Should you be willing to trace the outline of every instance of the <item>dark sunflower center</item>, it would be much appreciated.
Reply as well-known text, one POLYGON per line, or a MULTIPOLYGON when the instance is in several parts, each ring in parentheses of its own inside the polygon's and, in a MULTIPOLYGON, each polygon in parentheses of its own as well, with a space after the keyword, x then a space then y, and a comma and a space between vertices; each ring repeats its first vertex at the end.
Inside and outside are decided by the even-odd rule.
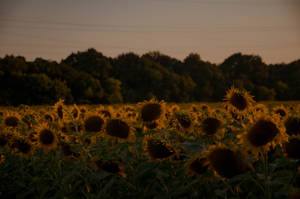
POLYGON ((230 103, 238 109, 241 110, 245 110, 243 109, 247 108, 248 103, 247 102, 247 101, 244 96, 238 93, 234 93, 232 97, 230 99, 230 103))
POLYGON ((275 113, 278 114, 282 117, 286 116, 286 112, 282 109, 278 109, 278 111, 277 109, 275 113))
POLYGON ((151 104, 147 104, 142 107, 141 116, 142 120, 146 122, 148 122, 158 119, 162 113, 161 105, 156 103, 149 103, 151 104))
POLYGON ((130 128, 127 123, 119 119, 112 119, 108 121, 107 125, 106 130, 109 135, 125 139, 128 138, 130 130, 130 128))
POLYGON ((92 116, 88 118, 87 118, 84 124, 85 126, 85 130, 91 132, 97 132, 101 131, 102 127, 104 123, 104 121, 101 117, 97 116, 92 116))
POLYGON ((118 162, 111 161, 109 160, 98 160, 94 162, 96 163, 96 164, 98 168, 99 168, 105 171, 115 174, 119 173, 121 170, 119 165, 118 162))
POLYGON ((202 124, 202 128, 204 132, 208 135, 214 135, 220 127, 221 125, 221 121, 215 118, 210 117, 203 120, 202 124))
POLYGON ((16 117, 14 116, 10 116, 6 118, 5 119, 5 124, 6 126, 15 127, 18 125, 19 121, 20 120, 16 117))
POLYGON ((293 117, 289 117, 286 121, 285 123, 286 131, 288 135, 299 135, 300 133, 300 118, 293 117))
POLYGON ((294 139, 289 140, 289 142, 288 142, 284 145, 286 153, 289 158, 300 159, 300 140, 296 138, 292 138, 294 139))
POLYGON ((190 117, 187 115, 177 115, 176 117, 178 121, 183 128, 188 128, 190 127, 192 123, 190 117))
POLYGON ((148 140, 148 144, 147 149, 148 151, 150 156, 155 159, 164 158, 166 158, 174 154, 174 151, 167 147, 166 144, 161 142, 157 140, 148 140))
POLYGON ((243 161, 243 157, 240 154, 233 151, 229 149, 216 149, 210 153, 208 157, 210 163, 217 173, 222 176, 226 178, 231 178, 242 173, 246 170, 246 167, 243 161))
POLYGON ((250 142, 255 146, 257 147, 262 146, 272 141, 274 138, 279 132, 279 130, 276 125, 272 122, 267 120, 261 119, 252 126, 248 132, 247 137, 250 142))
POLYGON ((195 160, 190 164, 189 169, 197 173, 198 174, 203 174, 207 169, 209 167, 204 165, 204 164, 206 160, 205 158, 199 158, 195 160))
POLYGON ((45 145, 51 145, 54 141, 55 138, 53 132, 47 129, 45 129, 41 131, 39 137, 40 142, 45 145))

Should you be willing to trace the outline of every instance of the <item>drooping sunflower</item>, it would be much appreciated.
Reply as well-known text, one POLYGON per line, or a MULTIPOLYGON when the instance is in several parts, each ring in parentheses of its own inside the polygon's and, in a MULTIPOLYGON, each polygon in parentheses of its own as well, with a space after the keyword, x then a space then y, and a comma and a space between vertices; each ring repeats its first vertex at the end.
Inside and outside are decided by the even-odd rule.
POLYGON ((147 124, 155 122, 157 122, 157 124, 161 124, 161 121, 163 121, 165 117, 165 110, 166 110, 164 101, 161 101, 159 102, 154 99, 150 99, 152 100, 141 102, 143 103, 138 103, 137 106, 139 114, 139 119, 143 124, 147 124))
POLYGON ((74 151, 73 151, 72 147, 69 143, 65 142, 61 142, 60 144, 60 148, 62 153, 65 157, 74 158, 78 158, 80 157, 80 153, 78 153, 74 151))
POLYGON ((269 150, 271 146, 275 147, 278 143, 280 146, 289 139, 286 133, 285 134, 285 129, 280 119, 279 115, 268 115, 261 113, 255 115, 254 119, 250 121, 247 125, 244 125, 244 133, 237 136, 240 144, 247 147, 253 154, 257 156, 269 150))
POLYGON ((57 146, 57 138, 56 131, 52 128, 46 123, 43 123, 36 127, 36 130, 37 134, 35 135, 39 146, 40 147, 47 151, 51 150, 57 146))
POLYGON ((85 114, 83 121, 83 129, 88 132, 97 133, 101 132, 103 130, 105 123, 104 117, 100 114, 95 112, 89 112, 85 114))
POLYGON ((174 148, 171 145, 164 141, 160 140, 157 139, 151 136, 145 136, 144 141, 145 151, 151 159, 158 161, 164 160, 169 158, 176 154, 176 152, 174 148))
POLYGON ((285 119, 284 124, 286 129, 286 133, 290 136, 296 135, 300 135, 300 118, 295 116, 290 116, 285 119))
POLYGON ((200 122, 199 123, 199 131, 200 135, 212 136, 221 137, 222 137, 224 133, 224 129, 222 127, 225 122, 224 121, 222 118, 222 116, 216 112, 212 110, 206 115, 202 117, 200 122))
POLYGON ((128 141, 132 139, 134 135, 134 129, 132 124, 128 120, 119 118, 113 118, 107 120, 105 126, 105 135, 109 137, 110 138, 116 138, 120 141, 128 141))
POLYGON ((171 120, 173 120, 174 121, 169 121, 169 125, 170 123, 173 129, 174 128, 180 135, 185 136, 186 136, 192 132, 196 123, 196 114, 186 112, 182 111, 177 111, 173 113, 171 120))
POLYGON ((247 162, 246 159, 246 154, 241 151, 237 149, 231 149, 226 146, 226 145, 219 143, 215 145, 210 146, 206 152, 206 157, 210 168, 212 168, 215 174, 224 178, 229 179, 237 175, 243 174, 243 173, 247 172, 250 167, 247 162))
POLYGON ((100 170, 116 175, 120 176, 124 178, 126 177, 126 172, 125 174, 124 169, 120 161, 112 160, 106 160, 98 158, 93 158, 92 160, 92 164, 96 170, 100 170))
POLYGON ((28 140, 23 138, 19 138, 18 140, 17 138, 15 145, 16 143, 16 148, 19 153, 22 157, 26 158, 30 156, 34 150, 34 145, 28 140))
POLYGON ((280 118, 283 119, 287 118, 289 114, 289 112, 287 108, 286 108, 282 105, 278 106, 277 106, 273 108, 273 113, 280 115, 280 118))
POLYGON ((22 122, 22 118, 18 112, 10 111, 5 111, 3 116, 2 119, 3 117, 2 124, 3 126, 9 128, 14 128, 18 127, 21 123, 22 122))
POLYGON ((187 173, 189 176, 200 175, 206 172, 208 168, 208 162, 206 158, 206 157, 203 156, 203 154, 199 154, 197 155, 196 155, 186 162, 185 167, 187 169, 187 173))
POLYGON ((56 116, 59 118, 57 119, 63 120, 65 115, 65 108, 64 101, 65 100, 61 99, 53 106, 56 116))
POLYGON ((238 117, 239 117, 248 113, 250 113, 249 112, 253 106, 254 102, 253 97, 246 91, 238 89, 234 87, 231 87, 227 92, 225 96, 225 99, 227 102, 228 107, 227 108, 229 112, 232 112, 238 115, 238 117))
POLYGON ((300 159, 300 135, 296 136, 291 136, 289 137, 289 141, 285 143, 284 142, 283 149, 285 154, 287 158, 294 159, 300 159))

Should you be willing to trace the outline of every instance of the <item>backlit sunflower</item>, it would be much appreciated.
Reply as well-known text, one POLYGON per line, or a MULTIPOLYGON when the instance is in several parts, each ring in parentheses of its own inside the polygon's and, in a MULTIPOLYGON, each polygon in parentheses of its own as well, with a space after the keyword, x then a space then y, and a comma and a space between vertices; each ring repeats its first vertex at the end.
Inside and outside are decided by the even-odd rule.
POLYGON ((21 156, 26 158, 30 156, 34 150, 34 146, 28 139, 20 138, 18 140, 17 138, 15 145, 16 143, 16 148, 19 153, 21 156))
POLYGON ((246 91, 231 87, 227 92, 225 96, 225 100, 227 101, 227 106, 228 104, 227 111, 235 113, 239 117, 246 114, 250 111, 253 106, 254 102, 253 97, 246 91))
POLYGON ((273 113, 280 115, 280 118, 283 119, 287 118, 289 114, 289 112, 287 108, 286 108, 282 105, 278 106, 277 106, 273 108, 273 113))
POLYGON ((22 122, 22 118, 18 112, 10 111, 5 111, 3 116, 2 119, 3 117, 2 124, 3 126, 9 128, 14 128, 18 127, 21 123, 22 122))
POLYGON ((271 146, 275 147, 278 143, 280 146, 289 139, 286 133, 285 134, 285 129, 280 119, 279 115, 268 115, 261 113, 255 115, 254 119, 250 121, 247 125, 244 125, 244 133, 239 135, 238 136, 240 144, 247 147, 256 157, 259 153, 263 153, 269 150, 271 146))
POLYGON ((65 113, 65 109, 64 100, 61 99, 53 106, 55 114, 56 114, 57 118, 61 120, 64 119, 65 113))
POLYGON ((176 154, 176 152, 174 148, 170 145, 164 141, 156 139, 150 136, 145 136, 144 141, 145 151, 151 159, 159 161, 167 159, 176 154))
POLYGON ((165 117, 165 112, 166 108, 165 107, 165 103, 162 101, 159 102, 154 99, 150 99, 152 100, 142 102, 137 104, 139 115, 139 119, 143 124, 147 124, 151 123, 156 122, 161 125, 161 121, 163 121, 165 117))
POLYGON ((187 112, 179 111, 175 111, 177 112, 174 112, 171 119, 171 120, 173 120, 168 123, 171 124, 172 128, 174 128, 177 132, 183 136, 186 136, 192 132, 196 123, 196 114, 191 113, 187 112))
POLYGON ((105 123, 104 117, 100 114, 95 112, 89 112, 85 114, 83 121, 83 127, 85 131, 89 132, 98 133, 102 131, 104 127, 105 123))
POLYGON ((250 167, 247 162, 245 153, 242 152, 236 149, 231 149, 224 145, 225 144, 218 143, 215 145, 210 146, 206 153, 207 153, 206 157, 209 165, 213 170, 217 176, 220 176, 228 179, 241 174, 245 173, 250 167))
POLYGON ((200 122, 199 123, 199 133, 202 135, 211 136, 222 137, 225 131, 225 130, 226 129, 222 128, 225 122, 224 121, 222 118, 222 116, 216 112, 212 110, 206 115, 202 117, 200 122))
POLYGON ((285 119, 284 124, 286 129, 286 133, 291 136, 296 135, 300 135, 300 118, 298 117, 292 116, 290 116, 285 119))
POLYGON ((283 148, 285 154, 288 158, 293 159, 300 159, 300 135, 296 136, 290 136, 288 142, 284 143, 283 148))
POLYGON ((120 176, 124 178, 126 177, 126 172, 125 174, 124 169, 120 161, 112 160, 106 160, 98 158, 93 158, 92 160, 92 164, 96 170, 100 170, 116 175, 120 176))
POLYGON ((208 168, 208 162, 206 158, 201 154, 199 154, 193 157, 187 162, 186 162, 185 166, 187 170, 187 173, 189 176, 200 175, 206 172, 208 168))
POLYGON ((132 139, 134 135, 134 130, 135 130, 129 120, 118 118, 112 118, 114 119, 109 119, 106 121, 105 128, 105 135, 110 138, 116 138, 120 141, 128 141, 132 139))
POLYGON ((36 137, 37 141, 39 146, 45 150, 48 151, 56 147, 57 145, 57 136, 55 130, 50 127, 47 123, 41 123, 36 129, 37 134, 36 137))

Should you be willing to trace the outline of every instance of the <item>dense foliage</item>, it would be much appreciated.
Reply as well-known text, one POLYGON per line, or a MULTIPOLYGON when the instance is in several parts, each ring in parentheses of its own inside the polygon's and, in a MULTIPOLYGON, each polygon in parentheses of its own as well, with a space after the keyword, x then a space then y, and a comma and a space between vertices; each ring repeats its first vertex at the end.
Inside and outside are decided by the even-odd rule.
POLYGON ((215 64, 201 60, 198 54, 190 54, 182 61, 157 52, 150 52, 141 56, 131 53, 122 54, 115 58, 107 57, 93 48, 83 52, 73 53, 59 63, 39 58, 31 62, 20 56, 6 56, 0 59, 0 105, 39 104, 52 104, 62 98, 67 103, 89 104, 106 103, 128 103, 140 101, 154 97, 172 102, 213 101, 221 101, 226 91, 231 85, 249 90, 252 95, 256 96, 255 100, 300 100, 300 60, 287 64, 266 65, 260 57, 252 55, 234 54, 220 64, 215 64))

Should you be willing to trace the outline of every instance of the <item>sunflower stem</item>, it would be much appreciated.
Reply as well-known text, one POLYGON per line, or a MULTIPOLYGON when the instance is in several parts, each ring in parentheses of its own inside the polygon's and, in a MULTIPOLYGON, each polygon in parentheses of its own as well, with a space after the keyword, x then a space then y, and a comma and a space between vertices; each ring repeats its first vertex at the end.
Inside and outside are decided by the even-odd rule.
POLYGON ((265 187, 264 194, 266 199, 271 199, 270 189, 269 176, 269 169, 268 158, 268 154, 267 150, 264 154, 264 158, 263 156, 264 162, 264 174, 265 180, 264 178, 265 182, 263 183, 265 183, 265 187))

